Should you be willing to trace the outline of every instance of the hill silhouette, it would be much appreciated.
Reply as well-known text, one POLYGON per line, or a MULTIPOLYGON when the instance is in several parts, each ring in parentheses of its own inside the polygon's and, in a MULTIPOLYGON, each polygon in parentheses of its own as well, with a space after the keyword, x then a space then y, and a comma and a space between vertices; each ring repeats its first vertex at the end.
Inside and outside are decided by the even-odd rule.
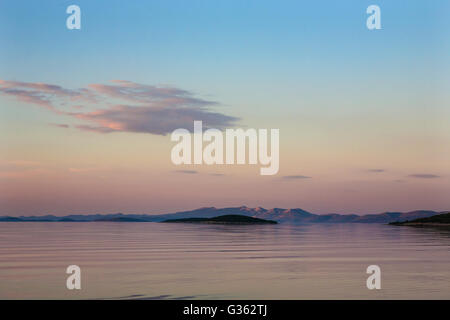
POLYGON ((444 214, 435 215, 431 217, 430 217, 415 219, 410 221, 406 221, 400 222, 398 221, 389 223, 392 225, 402 225, 421 226, 434 225, 432 226, 440 225, 444 226, 442 225, 450 226, 450 213, 446 213, 444 214))
POLYGON ((277 224, 276 221, 260 219, 242 215, 223 215, 218 217, 208 218, 195 218, 173 219, 162 221, 164 223, 196 223, 217 224, 246 224, 244 225, 253 224, 277 224))

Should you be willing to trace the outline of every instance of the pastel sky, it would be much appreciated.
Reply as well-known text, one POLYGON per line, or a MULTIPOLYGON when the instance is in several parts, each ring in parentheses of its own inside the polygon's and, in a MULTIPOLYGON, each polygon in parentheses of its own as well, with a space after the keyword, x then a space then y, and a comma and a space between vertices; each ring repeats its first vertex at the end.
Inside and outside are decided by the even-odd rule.
POLYGON ((207 206, 228 206, 299 207, 317 213, 367 213, 417 209, 450 210, 450 2, 446 0, 376 1, 193 0, 109 1, 22 1, 4 0, 0 5, 0 215, 30 215, 84 213, 161 213, 207 206), (181 126, 191 130, 195 119, 220 129, 231 127, 280 129, 280 172, 274 176, 259 176, 259 165, 227 166, 175 166, 170 159, 170 132, 181 126), (380 5, 382 30, 369 31, 366 26, 366 8, 372 4, 380 5), (66 9, 71 3, 81 7, 81 30, 68 30, 66 9))

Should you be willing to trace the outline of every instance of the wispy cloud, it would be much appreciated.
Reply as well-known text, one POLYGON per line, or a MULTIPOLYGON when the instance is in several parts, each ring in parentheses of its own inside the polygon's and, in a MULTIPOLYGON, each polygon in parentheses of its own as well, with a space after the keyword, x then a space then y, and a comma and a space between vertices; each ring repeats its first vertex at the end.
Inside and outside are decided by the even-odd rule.
POLYGON ((67 124, 66 124, 50 123, 49 125, 61 128, 68 128, 71 127, 67 124))
POLYGON ((69 170, 68 171, 72 173, 83 173, 87 172, 98 171, 98 168, 92 167, 71 167, 67 169, 69 170))
POLYGON ((301 175, 286 175, 288 176, 284 176, 281 178, 288 180, 307 179, 309 179, 313 177, 301 175))
POLYGON ((184 174, 198 174, 198 171, 194 170, 176 170, 173 172, 184 174))
POLYGON ((412 174, 408 176, 410 177, 424 179, 431 179, 440 178, 440 176, 433 174, 425 174, 421 173, 423 174, 412 174))
POLYGON ((24 177, 39 174, 47 171, 39 162, 24 160, 15 160, 13 161, 0 161, 0 178, 13 178, 24 177))
POLYGON ((55 105, 63 105, 67 103, 67 101, 78 101, 83 100, 92 102, 94 101, 93 96, 89 90, 84 89, 76 90, 66 89, 60 86, 51 84, 14 81, 0 80, 0 94, 14 97, 20 101, 40 106, 57 113, 61 112, 55 105))
POLYGON ((368 169, 367 172, 376 173, 381 173, 386 171, 383 169, 368 169))
MULTIPOLYGON (((191 128, 194 120, 202 120, 205 126, 221 129, 233 126, 239 119, 210 109, 217 106, 217 102, 203 99, 195 96, 192 92, 174 87, 145 85, 123 80, 114 80, 109 84, 91 84, 84 88, 74 90, 51 84, 9 81, 0 80, 0 94, 14 97, 18 100, 29 104, 43 107, 57 114, 74 118, 82 122, 73 126, 81 130, 101 133, 122 132, 148 133, 159 135, 165 135, 178 128, 191 128), (96 110, 83 112, 70 110, 85 108, 80 102, 87 103, 90 107, 95 106, 96 110)), ((68 125, 56 125, 65 129, 68 125)))
POLYGON ((140 84, 129 81, 121 80, 112 80, 110 85, 100 84, 90 84, 88 88, 97 93, 135 103, 149 103, 155 106, 163 107, 174 106, 181 104, 185 106, 207 106, 216 105, 217 102, 195 98, 191 92, 182 89, 170 87, 162 87, 140 84))
POLYGON ((9 161, 0 161, 0 170, 24 170, 33 169, 41 166, 42 165, 38 162, 25 160, 13 160, 9 161))

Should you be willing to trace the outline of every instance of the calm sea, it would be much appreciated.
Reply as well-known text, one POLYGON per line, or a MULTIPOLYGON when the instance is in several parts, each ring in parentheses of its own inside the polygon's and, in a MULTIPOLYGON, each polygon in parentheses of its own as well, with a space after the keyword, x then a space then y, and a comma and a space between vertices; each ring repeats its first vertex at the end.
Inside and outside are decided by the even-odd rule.
POLYGON ((9 223, 0 223, 0 299, 7 299, 188 299, 450 299, 450 230, 361 224, 316 225, 294 226, 287 225, 237 226, 146 223, 116 223, 106 222, 84 223, 9 223), (73 264, 81 266, 81 290, 66 290, 66 267, 73 264), (368 290, 366 286, 366 267, 373 264, 381 266, 381 290, 368 290))

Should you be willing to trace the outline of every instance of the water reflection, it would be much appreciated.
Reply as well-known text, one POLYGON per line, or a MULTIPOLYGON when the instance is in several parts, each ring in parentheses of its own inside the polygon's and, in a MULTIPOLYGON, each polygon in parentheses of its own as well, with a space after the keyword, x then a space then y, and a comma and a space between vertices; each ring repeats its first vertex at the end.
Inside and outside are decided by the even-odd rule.
POLYGON ((450 299, 450 230, 439 228, 417 228, 370 224, 261 225, 247 226, 141 223, 100 223, 0 223, 0 298, 15 299, 21 298, 152 299, 221 299, 225 298, 246 299, 433 299, 450 299), (65 289, 65 268, 70 264, 78 264, 82 270, 82 290, 76 292, 65 289), (365 285, 367 275, 365 271, 369 264, 378 264, 382 270, 382 291, 368 291, 365 285))

